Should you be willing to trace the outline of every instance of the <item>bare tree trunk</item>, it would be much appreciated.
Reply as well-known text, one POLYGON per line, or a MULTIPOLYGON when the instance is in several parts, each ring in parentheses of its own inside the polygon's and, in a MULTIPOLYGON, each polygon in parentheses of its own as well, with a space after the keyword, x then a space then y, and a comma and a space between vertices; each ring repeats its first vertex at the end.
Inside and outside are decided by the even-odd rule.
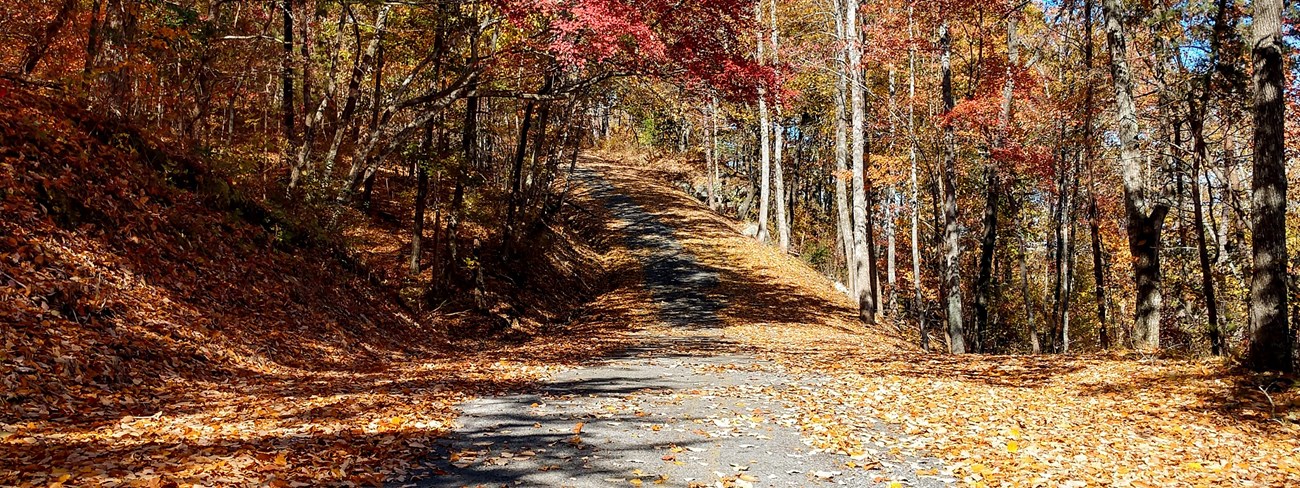
POLYGON ((891 190, 889 196, 889 201, 885 203, 887 207, 885 211, 886 257, 886 282, 888 289, 888 298, 882 302, 886 309, 885 312, 891 317, 895 316, 897 309, 897 275, 896 262, 897 258, 896 225, 897 221, 895 200, 897 193, 891 190))
POLYGON ((1094 55, 1093 36, 1093 0, 1086 0, 1084 8, 1084 66, 1087 76, 1085 80, 1084 125, 1083 150, 1088 172, 1089 200, 1087 209, 1091 240, 1094 286, 1097 311, 1097 323, 1100 347, 1107 350, 1111 344, 1107 314, 1104 256, 1100 231, 1100 217, 1097 202, 1097 185, 1095 171, 1094 117, 1095 101, 1095 91, 1092 75, 1094 55))
POLYGON ((777 240, 779 249, 784 253, 788 253, 790 248, 790 224, 789 220, 783 169, 783 155, 785 142, 784 129, 780 121, 781 117, 781 110, 778 105, 775 111, 778 120, 773 130, 774 134, 773 176, 773 195, 775 202, 775 216, 778 236, 777 240))
MULTIPOLYGON (((946 302, 947 329, 950 353, 961 354, 967 351, 964 337, 960 280, 960 260, 962 250, 960 240, 961 226, 958 214, 956 191, 956 145, 954 129, 950 124, 943 124, 943 152, 942 173, 944 237, 943 270, 943 284, 946 302)), ((950 113, 956 105, 953 94, 951 67, 951 41, 948 27, 946 22, 940 25, 939 36, 941 55, 940 61, 942 74, 941 85, 944 113, 950 113)))
POLYGON ((868 213, 865 176, 867 151, 865 111, 866 102, 862 60, 862 41, 858 18, 859 0, 846 0, 846 32, 848 55, 850 127, 852 172, 851 185, 855 274, 854 279, 860 318, 868 325, 875 323, 876 313, 875 300, 876 294, 872 277, 875 263, 871 260, 867 233, 868 213))
MULTIPOLYGON (((443 265, 442 275, 438 280, 444 284, 458 261, 459 225, 463 216, 465 191, 471 169, 476 167, 478 159, 479 136, 478 132, 479 98, 475 96, 465 98, 465 110, 461 128, 461 151, 463 158, 456 167, 456 177, 449 214, 446 233, 447 259, 443 265)), ((467 41, 471 58, 478 57, 479 31, 474 30, 467 41)), ((477 90, 478 84, 476 79, 467 87, 470 92, 477 90)), ((606 134, 608 113, 606 111, 606 134)))
MULTIPOLYGON (((314 0, 302 0, 301 9, 301 14, 299 48, 299 60, 302 72, 302 81, 300 89, 304 122, 305 126, 310 113, 308 112, 313 105, 312 99, 313 79, 311 54, 312 34, 312 27, 320 18, 315 7, 314 0)), ((306 143, 311 143, 305 136, 302 140, 306 143)))
POLYGON ((718 168, 720 156, 717 133, 718 129, 717 113, 718 105, 716 96, 711 98, 709 114, 709 138, 707 144, 707 154, 708 192, 707 196, 709 208, 715 212, 719 211, 718 198, 718 179, 719 173, 718 168))
MULTIPOLYGON (((779 249, 783 252, 789 252, 790 242, 790 222, 787 215, 788 211, 783 172, 783 155, 785 143, 785 130, 782 103, 777 96, 773 102, 776 119, 774 129, 774 180, 776 203, 776 217, 779 249)), ((773 66, 780 66, 777 7, 777 1, 773 0, 770 4, 770 32, 773 66)), ((778 89, 773 93, 779 93, 778 89)))
POLYGON ((1285 102, 1283 96, 1285 77, 1284 64, 1288 51, 1283 43, 1281 25, 1284 0, 1255 0, 1254 5, 1252 47, 1255 127, 1254 140, 1252 214, 1253 221, 1252 244, 1253 266, 1250 289, 1249 318, 1250 343, 1246 361, 1253 370, 1293 370, 1291 337, 1287 313, 1288 288, 1286 234, 1287 183, 1285 162, 1284 129, 1285 102))
POLYGON ((1132 92, 1131 74, 1127 58, 1127 39, 1124 28, 1120 0, 1102 0, 1111 59, 1110 64, 1116 99, 1118 122, 1117 132, 1120 143, 1120 163, 1128 222, 1128 242, 1134 260, 1133 267, 1136 289, 1135 319, 1133 329, 1135 347, 1152 351, 1160 347, 1160 318, 1162 302, 1161 288, 1160 243, 1164 220, 1169 210, 1168 206, 1152 201, 1144 180, 1145 165, 1138 146, 1139 127, 1132 92))
POLYGON ((102 94, 110 109, 115 111, 117 115, 130 117, 135 115, 138 100, 135 96, 134 69, 131 48, 135 41, 137 22, 136 9, 140 7, 137 3, 120 0, 107 0, 103 20, 99 25, 100 35, 96 50, 102 50, 103 64, 111 68, 104 71, 103 78, 107 83, 106 92, 102 94))
MULTIPOLYGON (((836 157, 835 194, 838 226, 840 233, 840 241, 844 248, 847 284, 851 297, 856 298, 857 289, 856 274, 856 258, 854 250, 853 227, 849 206, 846 179, 851 179, 849 168, 848 132, 849 128, 849 110, 847 105, 849 96, 849 67, 847 55, 848 49, 846 48, 839 52, 836 94, 835 159, 836 157)), ((837 1, 836 7, 837 31, 842 45, 847 45, 848 41, 844 6, 837 1)))
POLYGON ((432 169, 433 141, 433 124, 429 124, 426 129, 422 143, 420 160, 417 164, 417 190, 415 198, 415 206, 412 231, 411 256, 409 262, 409 272, 413 277, 420 273, 421 246, 424 232, 424 224, 429 181, 429 173, 432 169))
POLYGON ((994 252, 996 248, 1000 191, 997 171, 990 162, 990 167, 986 168, 985 181, 985 207, 983 219, 984 230, 980 240, 980 252, 974 302, 974 314, 975 322, 970 343, 972 352, 987 352, 985 341, 991 329, 989 314, 994 286, 993 269, 994 252))
MULTIPOLYGON (((928 328, 926 322, 928 308, 923 298, 921 277, 919 232, 920 210, 919 191, 917 174, 918 170, 918 142, 915 127, 915 101, 916 71, 915 66, 916 50, 915 46, 909 46, 909 71, 908 120, 911 197, 911 243, 914 298, 922 349, 929 352, 928 328)), ((913 16, 913 6, 908 5, 908 40, 915 39, 913 16)))
POLYGON ((535 106, 535 102, 530 100, 525 103, 525 108, 521 119, 519 133, 510 173, 510 192, 508 202, 507 216, 503 233, 503 245, 506 250, 510 248, 515 229, 516 212, 519 205, 519 196, 521 189, 523 164, 526 157, 528 139, 532 123, 535 106))
MULTIPOLYGON (((881 206, 884 219, 886 266, 886 276, 887 296, 882 296, 879 302, 883 313, 892 318, 896 318, 898 301, 897 290, 897 272, 896 265, 897 253, 896 232, 901 196, 894 182, 889 182, 881 206)), ((887 72, 887 92, 888 96, 887 109, 889 116, 888 137, 889 141, 887 151, 891 156, 897 154, 895 144, 897 140, 898 122, 897 89, 894 64, 890 63, 887 72)), ((901 328, 901 323, 895 324, 901 328)))
MULTIPOLYGON (((870 264, 871 301, 870 310, 873 315, 880 315, 881 307, 883 300, 882 290, 879 280, 879 250, 877 244, 875 219, 870 217, 865 219, 866 225, 865 240, 868 260, 870 264)), ((878 192, 872 188, 867 191, 866 209, 869 216, 874 213, 875 203, 878 192)), ((870 152, 868 151, 867 159, 870 160, 870 152)))
MULTIPOLYGON (((297 161, 291 172, 288 188, 292 190, 298 187, 302 179, 311 169, 309 165, 315 138, 316 131, 324 118, 326 109, 334 100, 337 90, 337 84, 335 77, 340 57, 339 53, 343 48, 346 17, 346 10, 340 13, 332 54, 330 60, 328 73, 325 79, 325 91, 314 113, 305 115, 303 143, 299 147, 297 161)), ((304 107, 309 107, 306 101, 309 97, 308 78, 310 62, 306 45, 310 42, 304 38, 303 56, 307 59, 304 63, 304 107)))
MULTIPOLYGON (((1223 347, 1220 320, 1214 284, 1214 278, 1205 229, 1205 214, 1200 182, 1205 164, 1209 157, 1207 144, 1204 135, 1204 115, 1209 91, 1202 93, 1200 106, 1189 91, 1188 96, 1188 118, 1193 144, 1193 162, 1191 170, 1191 189, 1193 204, 1193 216, 1198 259, 1201 277, 1202 294, 1207 306, 1208 332, 1212 354, 1221 356, 1223 347)), ((1210 89, 1208 80, 1204 89, 1210 89)))
POLYGON ((294 75, 293 71, 294 59, 294 18, 292 0, 283 0, 281 5, 283 17, 282 41, 283 51, 283 57, 281 61, 281 73, 282 93, 281 108, 284 143, 281 153, 281 164, 290 162, 290 155, 295 153, 295 142, 294 75))
POLYGON ((772 179, 773 181, 772 196, 774 200, 778 248, 784 253, 789 252, 790 242, 790 233, 787 203, 785 196, 786 192, 782 163, 785 143, 784 138, 784 127, 780 124, 781 112, 779 105, 775 112, 778 119, 774 127, 772 179))
MULTIPOLYGON (((770 236, 768 225, 770 196, 771 162, 771 139, 772 126, 770 120, 767 102, 768 91, 766 86, 760 82, 758 88, 760 155, 759 208, 757 237, 760 242, 768 242, 770 236)), ((765 62, 765 44, 761 32, 757 37, 757 62, 761 64, 765 62)), ((756 4, 756 19, 763 18, 762 0, 758 0, 756 4)))
POLYGON ((1034 317, 1034 309, 1031 294, 1027 262, 1028 256, 1028 238, 1025 234, 1024 225, 1022 222, 1020 241, 1019 264, 1022 281, 1022 293, 1025 306, 1026 325, 1028 329, 1032 354, 1040 354, 1042 350, 1038 332, 1038 326, 1034 317))
POLYGON ((1077 152, 1074 156, 1076 160, 1073 170, 1069 172, 1063 183, 1071 185, 1069 189, 1062 187, 1061 191, 1064 196, 1061 214, 1063 218, 1061 227, 1062 233, 1062 246, 1058 272, 1060 276, 1059 287, 1059 297, 1057 301, 1055 313, 1061 326, 1060 337, 1060 351, 1068 354, 1070 346, 1070 336, 1071 304, 1073 296, 1073 291, 1076 248, 1076 233, 1075 225, 1079 187, 1078 182, 1079 163, 1077 152))

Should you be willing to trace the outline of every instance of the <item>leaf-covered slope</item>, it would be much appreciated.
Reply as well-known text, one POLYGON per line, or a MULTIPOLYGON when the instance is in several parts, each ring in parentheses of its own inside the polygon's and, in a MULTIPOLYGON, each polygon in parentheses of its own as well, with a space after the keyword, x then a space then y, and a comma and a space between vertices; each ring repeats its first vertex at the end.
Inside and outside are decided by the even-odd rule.
POLYGON ((15 91, 0 98, 0 310, 0 386, 4 393, 0 419, 15 420, 149 412, 148 405, 174 400, 167 396, 194 392, 162 389, 179 381, 223 381, 228 377, 279 368, 328 370, 404 351, 432 335, 398 319, 400 311, 367 283, 319 251, 296 250, 291 254, 275 249, 267 232, 239 217, 257 207, 232 205, 229 186, 194 161, 168 151, 167 146, 77 107, 42 96, 15 91))

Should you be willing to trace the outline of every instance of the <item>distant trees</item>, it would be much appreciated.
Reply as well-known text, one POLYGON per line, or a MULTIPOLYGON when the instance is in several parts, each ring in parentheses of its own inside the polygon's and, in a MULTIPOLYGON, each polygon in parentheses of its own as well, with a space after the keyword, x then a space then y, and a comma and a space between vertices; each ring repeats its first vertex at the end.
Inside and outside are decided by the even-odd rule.
POLYGON ((1169 348, 1214 354, 1245 354, 1261 343, 1286 344, 1284 282, 1284 239, 1261 229, 1259 219, 1272 214, 1267 230, 1281 232, 1300 221, 1285 219, 1284 196, 1260 199, 1284 191, 1288 148, 1284 118, 1272 115, 1247 123, 1256 107, 1285 107, 1286 87, 1249 90, 1243 73, 1262 74, 1244 59, 1288 61, 1287 44, 1257 43, 1246 31, 1269 27, 1270 4, 1245 9, 1229 0, 1199 3, 1103 1, 964 3, 892 0, 880 2, 788 0, 755 7, 767 25, 750 31, 757 37, 779 35, 780 44, 754 39, 764 62, 782 71, 778 82, 754 83, 756 101, 730 100, 716 136, 722 143, 711 156, 723 188, 776 185, 812 204, 784 218, 737 205, 732 208, 764 229, 791 222, 790 250, 844 281, 865 323, 884 316, 930 335, 926 324, 943 323, 943 340, 952 352, 1066 352, 1119 346, 1150 350, 1169 348), (772 159, 783 116, 772 111, 803 115, 790 144, 806 144, 815 164, 772 159), (901 244, 912 251, 912 266, 896 266, 890 250, 901 244), (1272 173, 1242 164, 1247 157, 1273 159, 1272 173), (1235 243, 1248 237, 1270 251, 1249 252, 1235 243), (1261 303, 1260 316, 1277 325, 1257 327, 1250 303, 1261 303), (892 232, 896 218, 908 215, 910 232, 892 232), (1249 103, 1261 93, 1275 93, 1274 105, 1249 103), (895 77, 906 70, 906 91, 895 77))

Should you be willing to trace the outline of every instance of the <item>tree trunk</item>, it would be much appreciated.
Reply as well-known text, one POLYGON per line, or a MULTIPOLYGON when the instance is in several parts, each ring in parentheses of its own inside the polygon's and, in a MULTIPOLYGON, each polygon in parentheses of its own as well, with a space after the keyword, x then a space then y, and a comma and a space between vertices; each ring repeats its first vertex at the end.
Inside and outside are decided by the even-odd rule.
POLYGON ((718 192, 719 173, 718 168, 720 156, 717 133, 718 133, 718 105, 716 96, 711 98, 709 114, 709 139, 707 143, 707 152, 708 192, 708 204, 711 210, 715 212, 719 211, 718 192))
MULTIPOLYGON (((848 102, 849 92, 849 66, 847 56, 847 49, 842 49, 837 60, 837 82, 835 98, 836 107, 835 150, 836 172, 834 176, 835 201, 840 240, 844 249, 847 286, 850 292, 850 297, 856 297, 856 265, 854 249, 853 226, 850 214, 846 179, 852 179, 848 164, 849 156, 848 142, 849 118, 848 102)), ((836 5, 837 32, 842 44, 848 44, 843 6, 838 1, 836 5)))
POLYGON ((1137 140, 1139 129, 1135 105, 1133 100, 1131 74, 1127 58, 1127 39, 1124 28, 1120 0, 1103 0, 1103 10, 1111 59, 1110 65, 1116 100, 1118 124, 1117 129, 1120 146, 1120 166, 1125 197, 1125 206, 1128 219, 1128 238, 1130 250, 1134 260, 1133 266, 1136 293, 1135 318, 1133 329, 1135 348, 1153 350, 1160 348, 1160 319, 1162 300, 1161 290, 1160 241, 1163 223, 1169 209, 1166 205, 1152 201, 1144 180, 1146 165, 1141 155, 1137 140))
MULTIPOLYGON (((1205 229, 1205 214, 1200 182, 1205 164, 1209 157, 1207 144, 1204 135, 1204 115, 1209 92, 1203 92, 1203 97, 1199 106, 1189 91, 1188 96, 1188 118, 1193 144, 1193 162, 1191 172, 1191 189, 1193 204, 1193 216, 1198 259, 1200 269, 1202 294, 1206 303, 1208 324, 1207 330, 1213 355, 1221 355, 1223 347, 1220 320, 1214 284, 1214 278, 1205 229)), ((1204 89, 1210 89, 1208 81, 1204 89)))
POLYGON ((465 188, 467 184, 470 170, 476 165, 477 158, 478 138, 477 125, 479 98, 470 96, 466 101, 465 113, 462 128, 461 150, 463 155, 463 159, 456 168, 456 182, 453 192, 446 233, 448 267, 454 266, 458 258, 458 250, 459 224, 463 216, 465 188))
POLYGON ((888 289, 888 298, 881 303, 885 308, 885 313, 892 318, 896 315, 897 307, 897 253, 896 230, 897 219, 896 208, 897 192, 891 189, 885 213, 886 265, 886 282, 888 289))
POLYGON ((1100 231, 1100 217, 1097 202, 1097 185, 1095 171, 1094 115, 1095 103, 1095 91, 1092 74, 1094 56, 1093 35, 1093 0, 1086 0, 1084 8, 1084 68, 1088 76, 1085 82, 1085 93, 1083 130, 1084 158, 1087 165, 1089 190, 1088 215, 1092 253, 1094 286, 1097 311, 1097 323, 1099 338, 1099 346, 1103 349, 1108 349, 1111 343, 1107 313, 1104 256, 1100 231))
MULTIPOLYGON (((339 16, 333 50, 330 60, 328 73, 325 79, 325 91, 314 113, 304 114, 304 131, 303 142, 298 149, 297 161, 291 172, 288 188, 292 190, 298 187, 302 179, 311 169, 309 164, 316 132, 323 120, 328 106, 333 102, 337 91, 337 84, 335 78, 340 57, 339 52, 343 49, 345 25, 347 16, 345 9, 339 16)), ((310 107, 307 103, 309 96, 308 81, 311 63, 306 45, 310 42, 305 38, 303 42, 304 70, 304 107, 310 107)))
MULTIPOLYGON (((947 329, 950 352, 956 354, 966 353, 966 348, 963 329, 962 304, 960 282, 960 260, 962 250, 960 240, 961 226, 958 214, 956 191, 956 145, 954 129, 951 124, 945 123, 943 127, 943 161, 941 170, 942 176, 943 202, 942 208, 944 228, 943 235, 943 285, 946 302, 947 329)), ((939 36, 941 55, 941 84, 943 108, 944 115, 951 112, 955 106, 953 94, 951 67, 951 41, 948 27, 946 22, 940 25, 939 36)))
MULTIPOLYGON (((376 65, 373 78, 373 87, 371 99, 371 116, 370 127, 373 134, 381 130, 380 114, 381 110, 382 90, 384 67, 386 59, 384 45, 382 39, 384 33, 381 31, 375 33, 380 42, 376 58, 376 65)), ((374 180, 376 176, 376 171, 367 171, 365 176, 364 189, 361 195, 361 204, 363 208, 369 208, 373 190, 374 180)), ((365 159, 365 154, 360 157, 354 157, 354 162, 365 159)))
MULTIPOLYGON (((989 318, 989 311, 994 292, 993 263, 997 243, 999 203, 1001 188, 998 165, 998 160, 1002 155, 996 154, 990 157, 985 177, 986 189, 986 205, 984 217, 984 231, 981 241, 981 249, 976 287, 975 308, 975 334, 973 344, 977 352, 987 352, 988 346, 986 342, 992 328, 989 318)), ((1014 72, 1018 63, 1018 50, 1017 25, 1019 8, 1007 15, 1007 44, 1008 64, 1006 68, 1004 90, 996 144, 1000 148, 1005 149, 1009 143, 1009 132, 1013 114, 1014 90, 1015 85, 1014 72)))
MULTIPOLYGON (((301 14, 299 48, 299 58, 302 80, 300 88, 301 98, 301 106, 303 111, 304 125, 308 124, 306 119, 310 116, 309 111, 313 104, 312 98, 313 80, 311 53, 312 36, 312 26, 321 19, 314 4, 314 0, 302 0, 301 5, 301 14)), ((303 136, 304 143, 309 144, 311 140, 303 136)))
POLYGON ((534 101, 530 100, 525 103, 525 108, 521 119, 517 143, 512 161, 510 176, 510 192, 508 200, 508 207, 502 242, 505 249, 509 249, 512 245, 511 243, 515 229, 516 214, 519 203, 519 196, 521 189, 523 164, 526 158, 527 144, 532 122, 535 105, 534 101))
POLYGON ((1022 221, 1022 228, 1020 237, 1019 264, 1022 282, 1022 292, 1025 308, 1026 325, 1028 330, 1032 354, 1040 354, 1042 350, 1038 332, 1038 327, 1034 315, 1034 309, 1032 301, 1027 262, 1028 256, 1028 239, 1023 228, 1024 225, 1022 221))
MULTIPOLYGON (((773 106, 776 117, 774 128, 774 155, 773 159, 774 169, 774 192, 776 199, 776 216, 779 249, 784 253, 789 252, 790 242, 790 222, 787 216, 788 212, 783 169, 783 155, 785 143, 785 129, 784 125, 782 103, 779 97, 774 97, 773 106)), ((770 33, 773 65, 778 67, 780 63, 779 50, 779 38, 777 20, 777 2, 773 0, 770 4, 770 33)), ((779 86, 774 89, 774 94, 779 94, 779 86)))
MULTIPOLYGON (((758 219, 758 241, 766 243, 769 239, 769 229, 768 225, 770 196, 771 137, 772 129, 767 102, 768 89, 761 81, 758 88, 759 126, 760 152, 759 210, 758 219)), ((765 43, 761 33, 757 36, 757 50, 756 61, 760 64, 765 63, 765 43)), ((756 19, 763 18, 762 0, 756 2, 756 19)))
POLYGON ((971 340, 972 352, 987 352, 985 340, 990 332, 989 313, 994 285, 993 270, 994 253, 996 246, 998 219, 998 205, 1000 194, 999 179, 993 166, 986 168, 985 183, 986 206, 983 218, 984 229, 980 241, 980 250, 974 307, 975 322, 971 340))
MULTIPOLYGON (((778 247, 784 253, 788 253, 790 248, 790 224, 787 209, 786 190, 782 165, 784 142, 783 128, 778 121, 774 131, 776 138, 774 142, 773 175, 773 192, 778 238, 778 247)), ((780 111, 778 108, 777 113, 779 118, 780 111)))
POLYGON ((409 273, 413 276, 419 275, 420 271, 421 246, 423 237, 427 198, 429 182, 429 173, 432 169, 432 156, 433 152, 432 143, 433 137, 432 133, 433 127, 431 123, 426 129, 422 143, 422 150, 421 159, 417 164, 417 190, 415 198, 415 207, 413 220, 411 254, 409 265, 409 273))
POLYGON ((283 0, 281 7, 283 16, 282 44, 283 54, 281 62, 282 101, 281 106, 284 146, 281 152, 281 163, 288 162, 295 149, 295 142, 294 75, 293 71, 294 59, 294 43, 293 39, 294 27, 292 0, 283 0))
POLYGON ((1292 347, 1287 312, 1288 288, 1286 234, 1287 183, 1285 162, 1284 129, 1285 102, 1283 96, 1285 80, 1284 58, 1289 52, 1283 43, 1281 23, 1284 0, 1256 0, 1254 4, 1252 46, 1255 127, 1254 136, 1252 215, 1253 222, 1252 243, 1253 267, 1250 286, 1249 321, 1250 340, 1247 362, 1253 370, 1292 370, 1292 347))
POLYGON ((83 70, 83 76, 89 76, 95 67, 102 40, 102 22, 100 17, 103 4, 103 0, 93 0, 90 12, 86 49, 86 55, 83 70))
POLYGON ((1057 302, 1057 309, 1056 314, 1061 325, 1061 334, 1059 338, 1062 353, 1068 353, 1070 349, 1070 338, 1071 304, 1073 296, 1074 275, 1076 250, 1076 216, 1079 187, 1078 182, 1079 164, 1077 152, 1074 167, 1066 180, 1070 185, 1068 193, 1064 187, 1060 190, 1065 196, 1062 212, 1063 219, 1062 230, 1063 234, 1061 259, 1058 271, 1061 277, 1059 284, 1060 296, 1057 302))
MULTIPOLYGON (((921 277, 919 231, 920 221, 920 208, 918 178, 918 143, 915 126, 916 50, 915 46, 910 46, 908 55, 909 71, 908 120, 911 197, 911 234, 912 276, 914 292, 915 311, 917 315, 921 346, 924 351, 930 351, 928 331, 926 322, 928 307, 923 298, 921 277)), ((913 7, 909 3, 908 10, 908 39, 914 39, 913 7)))
MULTIPOLYGON (((866 227, 865 238, 867 259, 869 263, 871 291, 871 299, 869 311, 875 316, 880 314, 883 296, 879 280, 879 250, 877 244, 875 219, 869 217, 865 219, 866 227)), ((875 189, 871 188, 866 193, 867 198, 865 207, 869 216, 873 214, 877 193, 875 189)))
POLYGON ((867 232, 868 216, 865 175, 867 160, 867 145, 865 127, 865 108, 866 104, 862 60, 862 41, 858 19, 859 0, 847 0, 845 17, 848 57, 850 122, 852 174, 851 180, 854 256, 854 280, 860 318, 868 325, 875 324, 875 292, 873 284, 874 264, 871 259, 867 232))

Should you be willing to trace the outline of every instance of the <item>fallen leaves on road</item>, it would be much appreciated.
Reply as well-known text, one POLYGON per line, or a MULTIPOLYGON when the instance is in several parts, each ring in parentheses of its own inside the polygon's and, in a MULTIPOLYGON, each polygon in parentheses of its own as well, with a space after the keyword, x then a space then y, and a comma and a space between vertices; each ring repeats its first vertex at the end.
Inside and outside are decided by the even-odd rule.
POLYGON ((946 470, 972 486, 1300 486, 1300 398, 1295 391, 1267 393, 1269 379, 1235 372, 1216 360, 1193 361, 1104 355, 1033 356, 956 356, 915 352, 913 339, 888 322, 870 330, 858 325, 852 305, 823 277, 797 260, 736 233, 737 225, 718 216, 680 192, 669 190, 644 169, 612 164, 606 174, 648 207, 674 209, 660 218, 679 229, 677 238, 701 263, 719 272, 722 282, 715 293, 730 300, 719 313, 726 322, 726 337, 799 375, 828 378, 815 386, 779 390, 775 393, 799 410, 803 432, 817 448, 859 456, 873 443, 888 446, 882 456, 912 453, 937 456, 949 464, 946 470))

